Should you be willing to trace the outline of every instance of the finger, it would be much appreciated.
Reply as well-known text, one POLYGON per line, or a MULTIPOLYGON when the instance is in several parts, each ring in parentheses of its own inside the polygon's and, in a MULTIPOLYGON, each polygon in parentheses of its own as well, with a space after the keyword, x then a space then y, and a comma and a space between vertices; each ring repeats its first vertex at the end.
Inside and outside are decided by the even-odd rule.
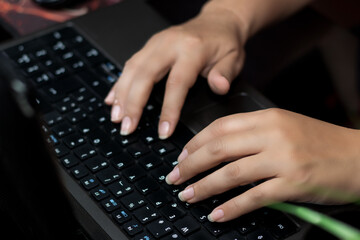
MULTIPOLYGON (((135 81, 140 79, 140 81, 146 80, 152 82, 151 86, 158 81, 165 75, 172 63, 172 54, 168 52, 168 54, 161 54, 161 51, 154 53, 154 51, 158 51, 158 49, 151 46, 152 45, 147 44, 144 48, 132 56, 126 63, 122 74, 118 80, 113 87, 114 93, 113 105, 117 105, 119 111, 117 112, 112 111, 112 115, 111 117, 114 122, 120 122, 125 115, 126 109, 126 103, 128 99, 128 96, 140 98, 140 101, 146 101, 148 96, 146 98, 138 94, 135 96, 131 96, 130 89, 135 81), (117 115, 114 113, 118 113, 117 115)), ((109 101, 112 99, 109 96, 109 101)))
POLYGON ((255 131, 249 130, 241 134, 235 133, 216 138, 206 144, 193 153, 189 155, 186 159, 181 161, 167 177, 167 182, 170 184, 180 184, 200 173, 210 169, 218 165, 223 162, 236 159, 261 152, 264 145, 264 142, 260 134, 255 131))
POLYGON ((263 112, 265 110, 261 110, 253 112, 236 114, 235 114, 224 117, 216 120, 192 138, 185 146, 183 151, 188 153, 180 155, 182 157, 178 159, 181 161, 186 158, 186 156, 196 151, 204 145, 213 140, 222 136, 233 133, 240 133, 247 130, 256 128, 258 124, 259 117, 263 112))
POLYGON ((165 93, 159 124, 159 138, 164 139, 168 138, 174 131, 178 121, 180 117, 181 110, 189 90, 195 83, 202 66, 200 65, 200 61, 179 60, 172 68, 168 79, 166 83, 165 93))
POLYGON ((218 61, 213 67, 210 71, 208 75, 208 82, 211 89, 217 94, 221 95, 225 94, 229 91, 231 83, 234 79, 239 73, 243 65, 244 59, 244 54, 240 54, 236 51, 233 51, 218 61))
POLYGON ((113 86, 112 88, 109 92, 107 96, 105 97, 104 102, 108 105, 112 105, 115 99, 115 91, 113 86))
POLYGON ((301 193, 292 184, 288 183, 285 179, 279 178, 274 178, 254 187, 240 195, 234 198, 233 198, 214 209, 208 216, 209 220, 215 222, 223 222, 231 220, 257 209, 268 205, 275 202, 281 202, 291 200, 298 198, 301 193))
POLYGON ((200 201, 214 195, 220 194, 236 187, 246 185, 257 181, 261 179, 265 179, 275 176, 276 171, 271 163, 271 165, 259 154, 257 155, 253 155, 230 163, 195 183, 189 186, 183 191, 179 193, 180 200, 192 203, 200 201))

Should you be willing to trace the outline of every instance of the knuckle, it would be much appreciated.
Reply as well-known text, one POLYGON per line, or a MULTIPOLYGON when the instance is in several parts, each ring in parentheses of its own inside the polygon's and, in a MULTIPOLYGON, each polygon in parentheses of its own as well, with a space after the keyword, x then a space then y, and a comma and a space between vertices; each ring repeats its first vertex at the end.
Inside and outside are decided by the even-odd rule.
POLYGON ((214 135, 216 136, 221 135, 227 132, 228 128, 228 122, 227 118, 223 117, 223 118, 218 119, 214 121, 211 125, 211 129, 212 129, 214 135))
POLYGON ((226 146, 222 140, 220 139, 216 139, 207 145, 207 151, 212 155, 219 156, 217 157, 222 157, 226 155, 226 146))
POLYGON ((267 201, 268 200, 267 197, 266 193, 262 190, 254 189, 253 190, 249 196, 250 200, 251 201, 255 203, 259 203, 261 204, 267 201))
POLYGON ((124 65, 124 69, 127 69, 129 72, 129 70, 131 71, 137 69, 139 65, 138 60, 137 62, 136 57, 134 54, 134 56, 127 60, 124 65))
POLYGON ((236 164, 228 164, 224 167, 225 173, 225 174, 229 179, 230 182, 236 181, 240 178, 242 174, 242 170, 240 166, 236 164))

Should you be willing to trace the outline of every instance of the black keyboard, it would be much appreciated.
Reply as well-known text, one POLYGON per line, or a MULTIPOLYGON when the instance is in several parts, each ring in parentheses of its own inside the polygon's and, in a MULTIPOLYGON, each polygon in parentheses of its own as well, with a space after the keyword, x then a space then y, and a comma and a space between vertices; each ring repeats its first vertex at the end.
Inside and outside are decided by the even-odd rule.
POLYGON ((51 144, 60 163, 73 178, 130 239, 139 240, 159 239, 164 240, 176 239, 203 240, 217 239, 222 240, 249 239, 283 239, 299 231, 298 225, 285 214, 267 208, 263 208, 227 223, 212 223, 207 220, 207 216, 216 206, 250 188, 251 186, 240 187, 223 194, 195 204, 182 203, 176 195, 188 185, 201 177, 200 175, 180 186, 170 186, 165 183, 165 177, 177 163, 177 158, 183 146, 194 135, 180 122, 172 138, 163 141, 158 138, 157 129, 160 109, 158 105, 150 100, 145 109, 138 128, 133 134, 124 137, 119 134, 120 124, 113 124, 110 120, 110 108, 104 105, 103 100, 112 85, 121 74, 121 68, 108 59, 102 52, 71 27, 66 27, 4 50, 6 55, 15 62, 23 74, 37 88, 37 101, 42 112, 44 121, 43 130, 49 134, 47 141, 51 144))

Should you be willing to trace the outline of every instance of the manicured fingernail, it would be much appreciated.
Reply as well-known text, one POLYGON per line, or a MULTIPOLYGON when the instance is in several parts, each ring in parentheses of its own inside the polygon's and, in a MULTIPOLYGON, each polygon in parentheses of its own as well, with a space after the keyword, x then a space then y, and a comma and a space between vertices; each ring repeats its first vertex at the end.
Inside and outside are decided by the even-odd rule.
POLYGON ((115 91, 110 91, 104 101, 107 102, 112 102, 113 100, 111 99, 114 99, 115 93, 115 91))
POLYGON ((185 149, 183 149, 183 150, 178 157, 177 162, 178 160, 178 164, 179 163, 185 159, 188 155, 188 151, 185 149))
POLYGON ((128 135, 130 130, 131 125, 131 121, 130 117, 127 116, 123 118, 121 125, 121 129, 120 134, 123 135, 128 135))
POLYGON ((188 187, 190 188, 187 188, 178 194, 179 199, 184 202, 189 200, 193 198, 194 196, 194 188, 192 187, 188 187))
POLYGON ((112 107, 111 116, 111 121, 116 121, 120 120, 121 116, 121 107, 119 105, 115 105, 112 107))
POLYGON ((164 139, 168 138, 170 126, 169 122, 165 121, 164 121, 160 123, 159 128, 159 137, 160 139, 164 139))
POLYGON ((165 180, 167 184, 172 185, 174 183, 180 178, 180 174, 179 169, 180 168, 176 167, 167 175, 165 180))
POLYGON ((224 211, 221 209, 216 209, 208 215, 208 220, 211 222, 215 222, 219 220, 224 217, 224 211))

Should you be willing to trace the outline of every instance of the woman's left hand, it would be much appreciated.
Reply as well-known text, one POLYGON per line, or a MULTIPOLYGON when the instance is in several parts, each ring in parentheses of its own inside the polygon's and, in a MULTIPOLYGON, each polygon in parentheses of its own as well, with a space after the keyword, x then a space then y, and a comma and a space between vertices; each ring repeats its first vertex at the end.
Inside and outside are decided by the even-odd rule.
POLYGON ((327 204, 348 202, 355 197, 360 195, 360 135, 358 130, 350 129, 334 125, 291 112, 273 108, 254 112, 237 114, 218 119, 194 137, 184 148, 178 159, 179 163, 166 178, 167 183, 177 185, 183 183, 198 174, 214 167, 224 162, 229 162, 228 164, 189 186, 179 194, 179 198, 190 203, 194 203, 224 192, 236 187, 262 180, 267 180, 222 204, 213 210, 209 217, 211 221, 222 222, 227 221, 273 202, 286 201, 297 201, 327 204))

